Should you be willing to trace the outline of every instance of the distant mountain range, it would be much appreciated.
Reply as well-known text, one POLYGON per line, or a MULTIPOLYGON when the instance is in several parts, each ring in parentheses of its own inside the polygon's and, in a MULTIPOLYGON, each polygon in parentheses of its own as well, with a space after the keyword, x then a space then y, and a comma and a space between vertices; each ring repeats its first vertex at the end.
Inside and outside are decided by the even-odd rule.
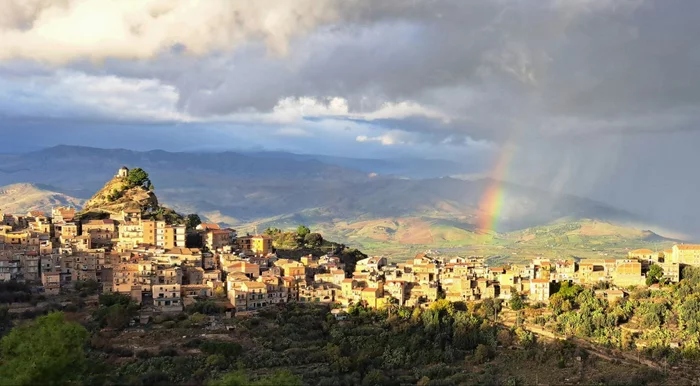
MULTIPOLYGON (((14 208, 35 208, 61 202, 77 205, 104 185, 122 165, 143 168, 149 173, 160 202, 182 213, 199 213, 210 220, 252 231, 254 226, 291 226, 301 223, 326 229, 344 229, 335 233, 344 241, 352 242, 362 232, 368 232, 362 224, 393 223, 413 224, 410 234, 425 232, 439 228, 441 234, 450 234, 450 240, 467 232, 480 232, 475 225, 479 217, 488 215, 480 209, 479 204, 486 190, 494 181, 486 178, 466 180, 446 177, 435 178, 441 174, 459 173, 459 167, 447 161, 424 160, 373 160, 267 152, 176 153, 157 150, 144 152, 119 149, 104 149, 70 146, 58 146, 40 151, 16 155, 0 155, 0 184, 33 183, 33 193, 25 198, 13 197, 14 208)), ((499 218, 499 231, 510 231, 548 224, 558 220, 594 219, 619 223, 640 222, 634 215, 595 201, 570 195, 556 194, 503 182, 500 186, 504 197, 499 218)), ((434 237, 417 238, 429 245, 434 237)), ((0 206, 9 210, 8 201, 0 201, 0 206)))

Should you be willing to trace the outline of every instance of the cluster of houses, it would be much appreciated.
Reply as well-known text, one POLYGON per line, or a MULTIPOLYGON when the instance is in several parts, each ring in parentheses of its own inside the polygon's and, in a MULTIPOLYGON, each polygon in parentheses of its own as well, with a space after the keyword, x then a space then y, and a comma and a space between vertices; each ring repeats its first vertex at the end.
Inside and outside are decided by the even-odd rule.
MULTIPOLYGON (((644 286, 650 265, 655 264, 662 268, 664 278, 670 282, 679 282, 680 268, 685 265, 700 265, 700 245, 676 245, 671 249, 660 252, 643 249, 631 251, 625 259, 556 260, 534 259, 528 263, 489 267, 481 257, 446 257, 433 253, 420 254, 403 263, 389 263, 385 257, 371 257, 355 262, 354 270, 349 270, 340 258, 331 254, 318 257, 309 255, 296 260, 278 258, 268 235, 238 235, 235 230, 204 223, 189 231, 185 226, 142 218, 141 211, 126 209, 105 219, 77 219, 75 208, 60 207, 52 210, 50 214, 34 211, 21 215, 0 212, 0 281, 22 281, 35 284, 47 295, 57 295, 77 281, 96 281, 102 291, 128 294, 136 301, 158 312, 180 311, 189 303, 208 297, 227 298, 231 308, 239 312, 254 310, 274 304, 292 301, 334 303, 346 306, 361 303, 378 308, 391 304, 412 306, 428 304, 442 296, 451 301, 473 301, 490 298, 509 299, 516 294, 534 302, 547 302, 557 282, 571 282, 586 285, 608 282, 617 287, 644 286), (200 238, 202 248, 189 248, 187 240, 195 235, 200 238)), ((620 296, 621 290, 609 290, 601 295, 611 297, 620 296)))
MULTIPOLYGON (((645 286, 649 267, 654 263, 663 269, 663 278, 670 282, 678 282, 680 278, 680 267, 684 265, 700 265, 700 245, 676 245, 671 249, 659 253, 644 249, 629 251, 626 259, 586 259, 578 261, 567 260, 534 259, 526 264, 510 264, 506 266, 489 267, 483 258, 443 257, 439 255, 421 254, 404 263, 388 264, 386 258, 372 257, 358 262, 352 277, 340 280, 326 274, 315 275, 314 285, 328 284, 336 289, 333 301, 346 305, 361 302, 373 307, 381 307, 390 303, 409 306, 427 304, 438 299, 441 293, 449 301, 475 301, 485 299, 509 299, 516 294, 533 302, 547 302, 555 289, 557 283, 566 282, 592 286, 602 282, 610 283, 615 287, 645 286)), ((616 289, 598 291, 599 296, 612 298, 624 296, 624 291, 616 289)))

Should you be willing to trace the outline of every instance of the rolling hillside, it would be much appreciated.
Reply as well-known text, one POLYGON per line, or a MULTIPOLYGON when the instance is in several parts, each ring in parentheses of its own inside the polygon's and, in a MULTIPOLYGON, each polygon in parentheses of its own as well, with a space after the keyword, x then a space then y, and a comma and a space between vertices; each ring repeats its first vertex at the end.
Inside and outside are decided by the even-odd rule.
MULTIPOLYGON (((446 177, 415 179, 367 175, 374 162, 386 170, 390 169, 386 162, 292 155, 276 153, 174 153, 157 150, 145 152, 65 146, 59 146, 32 153, 1 156, 0 184, 25 183, 51 184, 51 189, 40 189, 35 185, 19 185, 33 188, 30 193, 13 194, 0 204, 6 210, 46 208, 62 203, 80 204, 103 186, 121 165, 145 168, 158 192, 158 201, 181 213, 198 213, 209 220, 238 228, 242 233, 271 226, 285 228, 304 223, 321 231, 330 238, 360 247, 370 252, 390 252, 405 255, 427 248, 462 250, 497 256, 517 256, 509 248, 529 249, 535 253, 554 253, 560 244, 570 246, 579 251, 595 252, 595 246, 621 247, 650 241, 638 236, 638 231, 583 223, 577 228, 563 233, 557 222, 571 223, 584 219, 595 219, 592 224, 625 224, 642 221, 634 215, 595 201, 571 195, 556 194, 508 183, 499 183, 504 199, 500 211, 497 232, 478 230, 475 225, 484 213, 480 207, 482 197, 494 181, 487 178, 466 180, 446 177)), ((436 161, 428 161, 423 167, 441 165, 436 161)))
POLYGON ((23 214, 29 211, 36 210, 48 211, 55 206, 72 206, 80 208, 84 200, 51 190, 51 187, 39 185, 39 184, 19 183, 6 186, 0 187, 0 209, 2 209, 7 213, 19 213, 23 214))

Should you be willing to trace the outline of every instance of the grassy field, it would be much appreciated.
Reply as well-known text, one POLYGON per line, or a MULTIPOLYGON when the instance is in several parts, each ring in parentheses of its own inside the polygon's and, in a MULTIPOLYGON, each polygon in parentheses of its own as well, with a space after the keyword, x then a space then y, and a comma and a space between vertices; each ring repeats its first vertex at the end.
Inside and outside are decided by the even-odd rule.
MULTIPOLYGON (((586 220, 563 222, 506 233, 497 233, 478 230, 466 223, 454 220, 418 217, 345 221, 333 221, 310 224, 312 230, 323 234, 325 238, 347 244, 371 255, 383 255, 394 261, 404 260, 426 250, 436 250, 447 254, 485 256, 494 264, 502 262, 523 262, 536 257, 578 259, 591 258, 624 258, 630 249, 645 248, 660 250, 670 248, 675 241, 661 237, 651 232, 594 220, 586 220)), ((273 224, 266 225, 291 227, 291 224, 273 224)))

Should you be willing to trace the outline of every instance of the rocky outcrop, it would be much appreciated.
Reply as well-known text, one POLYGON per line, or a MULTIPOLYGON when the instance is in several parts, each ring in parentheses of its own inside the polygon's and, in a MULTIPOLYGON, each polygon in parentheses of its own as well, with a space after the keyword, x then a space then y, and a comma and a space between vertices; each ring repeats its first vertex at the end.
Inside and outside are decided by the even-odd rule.
POLYGON ((148 190, 142 186, 130 186, 124 177, 115 177, 109 182, 84 204, 83 208, 83 212, 100 212, 104 213, 117 214, 126 209, 139 209, 143 213, 157 210, 159 206, 158 200, 154 192, 148 190))

